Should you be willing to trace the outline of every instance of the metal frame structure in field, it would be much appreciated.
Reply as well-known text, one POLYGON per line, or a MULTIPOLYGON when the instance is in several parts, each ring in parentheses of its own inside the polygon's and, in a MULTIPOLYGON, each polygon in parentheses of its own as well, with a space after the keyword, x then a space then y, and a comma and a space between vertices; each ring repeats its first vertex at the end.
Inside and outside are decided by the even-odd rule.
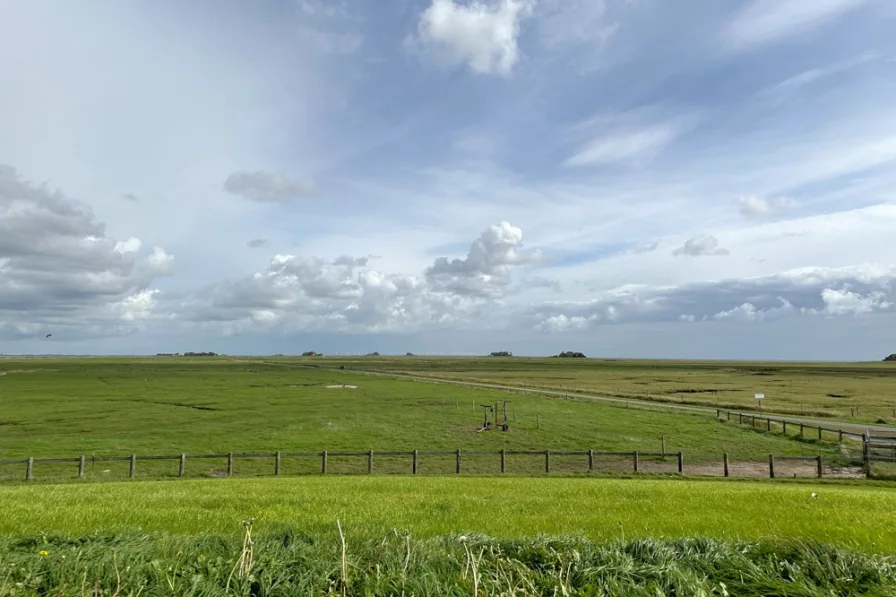
POLYGON ((503 416, 499 417, 499 413, 498 402, 491 404, 484 404, 480 405, 484 410, 484 418, 482 426, 476 433, 494 429, 500 429, 505 432, 509 430, 507 411, 507 405, 510 400, 503 400, 503 416), (489 412, 493 415, 493 420, 489 420, 489 412))

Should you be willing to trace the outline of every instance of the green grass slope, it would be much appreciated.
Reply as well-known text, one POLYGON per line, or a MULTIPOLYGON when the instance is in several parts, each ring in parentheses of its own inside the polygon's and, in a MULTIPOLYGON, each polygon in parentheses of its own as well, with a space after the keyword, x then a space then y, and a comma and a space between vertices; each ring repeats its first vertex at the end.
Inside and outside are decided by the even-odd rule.
POLYGON ((18 486, 0 486, 3 515, 0 519, 0 534, 21 536, 50 531, 74 536, 102 532, 159 532, 184 535, 240 533, 240 521, 254 516, 258 531, 269 532, 286 528, 316 534, 329 532, 338 517, 349 536, 380 536, 394 529, 407 530, 422 538, 455 533, 483 533, 498 537, 520 538, 540 534, 555 535, 574 534, 600 540, 645 537, 667 538, 710 537, 720 539, 803 539, 869 552, 896 553, 896 491, 893 487, 809 482, 789 483, 643 479, 335 477, 227 479, 18 486))

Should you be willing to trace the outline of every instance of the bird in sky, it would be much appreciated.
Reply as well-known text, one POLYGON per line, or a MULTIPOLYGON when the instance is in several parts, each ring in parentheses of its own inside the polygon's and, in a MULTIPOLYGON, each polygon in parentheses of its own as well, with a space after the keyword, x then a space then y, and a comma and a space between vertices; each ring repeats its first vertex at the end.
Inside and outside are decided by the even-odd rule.
POLYGON ((48 338, 52 336, 52 334, 48 334, 44 337, 48 338))

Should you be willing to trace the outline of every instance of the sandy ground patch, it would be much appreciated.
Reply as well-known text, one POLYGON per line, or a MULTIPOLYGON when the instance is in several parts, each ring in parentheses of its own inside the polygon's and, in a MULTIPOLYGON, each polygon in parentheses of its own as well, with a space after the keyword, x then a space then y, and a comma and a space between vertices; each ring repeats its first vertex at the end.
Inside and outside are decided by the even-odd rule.
POLYGON ((325 387, 332 389, 355 389, 359 386, 353 385, 339 384, 336 384, 332 385, 328 385, 325 387))

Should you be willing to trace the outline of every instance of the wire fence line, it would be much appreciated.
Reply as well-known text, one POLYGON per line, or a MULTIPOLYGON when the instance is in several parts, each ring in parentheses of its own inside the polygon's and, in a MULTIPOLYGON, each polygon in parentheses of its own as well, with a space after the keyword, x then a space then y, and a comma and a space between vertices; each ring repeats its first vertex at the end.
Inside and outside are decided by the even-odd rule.
POLYGON ((767 431, 773 431, 775 426, 779 426, 782 432, 786 434, 789 428, 794 430, 799 429, 799 437, 806 437, 806 430, 816 430, 818 440, 823 440, 823 432, 836 435, 840 444, 845 439, 856 439, 863 442, 870 433, 859 433, 838 428, 825 427, 821 425, 802 422, 796 422, 791 420, 722 409, 716 409, 717 418, 727 421, 735 420, 738 424, 751 426, 757 429, 757 422, 761 423, 759 427, 765 426, 767 431))
POLYGON ((0 460, 0 480, 8 482, 77 479, 112 479, 115 462, 122 467, 115 471, 122 478, 126 462, 127 478, 206 477, 316 475, 398 474, 403 475, 499 475, 504 473, 532 476, 552 474, 589 474, 593 473, 630 474, 642 473, 734 477, 856 477, 862 474, 862 461, 841 457, 769 455, 768 461, 732 461, 727 453, 708 461, 704 457, 686 466, 684 452, 615 452, 588 450, 503 450, 475 450, 351 451, 227 453, 188 455, 184 453, 176 455, 81 456, 64 458, 27 458, 0 460), (96 472, 97 463, 111 467, 96 472))

